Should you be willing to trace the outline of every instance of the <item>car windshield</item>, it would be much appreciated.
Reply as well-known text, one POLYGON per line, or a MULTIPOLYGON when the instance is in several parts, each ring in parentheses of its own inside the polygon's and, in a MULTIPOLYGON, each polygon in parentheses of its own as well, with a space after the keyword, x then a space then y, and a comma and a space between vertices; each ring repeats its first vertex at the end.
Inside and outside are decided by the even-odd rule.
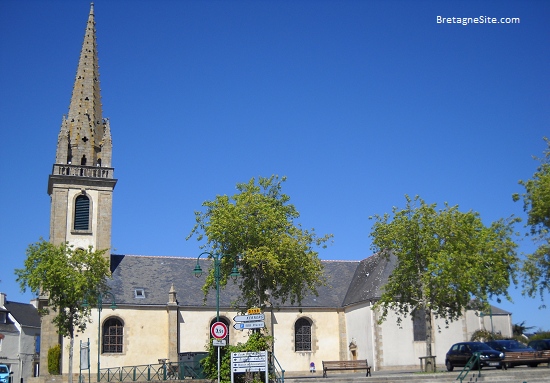
POLYGON ((512 341, 499 342, 502 348, 505 349, 521 349, 526 348, 528 347, 524 345, 517 341, 516 341, 510 340, 512 341))
POLYGON ((8 371, 6 367, 4 366, 0 366, 0 373, 8 373, 8 371))
POLYGON ((470 344, 470 349, 473 351, 492 350, 489 346, 483 343, 474 343, 470 344))

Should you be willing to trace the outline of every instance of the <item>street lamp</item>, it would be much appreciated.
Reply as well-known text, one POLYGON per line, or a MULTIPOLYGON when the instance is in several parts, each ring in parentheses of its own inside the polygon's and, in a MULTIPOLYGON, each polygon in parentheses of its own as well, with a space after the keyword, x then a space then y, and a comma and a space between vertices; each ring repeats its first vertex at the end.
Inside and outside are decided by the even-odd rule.
MULTIPOLYGON (((221 271, 220 270, 221 262, 224 257, 231 257, 227 254, 214 254, 207 252, 202 252, 197 258, 197 262, 193 271, 193 273, 197 278, 201 276, 203 272, 199 262, 200 256, 206 255, 214 260, 214 275, 216 286, 216 321, 219 322, 220 321, 219 310, 219 304, 221 271)), ((240 276, 236 263, 234 258, 234 264, 230 274, 231 279, 235 279, 240 276)), ((220 382, 220 348, 218 345, 217 365, 218 383, 220 382)))
MULTIPOLYGON (((101 351, 100 353, 101 343, 101 314, 103 307, 103 301, 104 295, 100 292, 98 292, 97 297, 98 322, 98 346, 97 351, 98 349, 97 362, 97 382, 100 382, 100 357, 101 351)), ((111 303, 110 308, 114 311, 117 307, 114 295, 110 292, 106 293, 111 296, 111 303)), ((87 306, 89 305, 86 300, 82 306, 87 306)))

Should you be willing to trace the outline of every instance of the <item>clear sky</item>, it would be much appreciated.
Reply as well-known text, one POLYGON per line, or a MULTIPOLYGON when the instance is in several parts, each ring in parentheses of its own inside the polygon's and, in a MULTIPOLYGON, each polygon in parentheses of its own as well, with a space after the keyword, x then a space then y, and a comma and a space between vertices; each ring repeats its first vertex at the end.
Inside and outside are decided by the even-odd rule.
MULTIPOLYGON (((458 205, 462 211, 477 210, 486 224, 512 214, 525 218, 521 203, 513 203, 511 195, 523 191, 517 180, 530 178, 538 166, 531 156, 543 154, 550 118, 550 1, 259 1, 117 1, 95 0, 95 9, 104 117, 110 118, 113 138, 113 164, 118 182, 114 192, 112 246, 116 254, 183 256, 194 257, 200 253, 198 241, 185 239, 194 225, 194 211, 219 194, 235 194, 235 183, 273 174, 289 177, 284 189, 301 214, 300 224, 321 234, 334 233, 334 244, 319 253, 322 259, 359 260, 372 255, 369 216, 391 212, 392 206, 405 206, 404 194, 419 195, 429 203, 458 205), (481 18, 519 18, 519 24, 438 24, 438 16, 481 18)), ((22 267, 27 245, 49 235, 50 198, 46 193, 62 117, 67 112, 90 5, 88 0, 0 0, 0 166, 2 177, 0 192, 0 291, 6 292, 10 300, 27 302, 32 296, 20 292, 12 270, 22 267)), ((542 300, 521 297, 520 289, 510 288, 515 302, 496 305, 513 313, 513 322, 550 330, 550 308, 538 310, 542 300)), ((531 243, 520 241, 521 251, 531 251, 531 243)))

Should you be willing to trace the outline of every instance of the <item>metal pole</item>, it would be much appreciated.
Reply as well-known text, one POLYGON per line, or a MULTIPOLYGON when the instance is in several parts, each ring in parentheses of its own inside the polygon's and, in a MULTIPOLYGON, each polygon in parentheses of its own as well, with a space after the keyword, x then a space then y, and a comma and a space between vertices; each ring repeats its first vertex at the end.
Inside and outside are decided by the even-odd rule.
MULTIPOLYGON (((217 314, 216 319, 218 323, 219 321, 219 298, 220 292, 219 294, 220 276, 220 268, 219 259, 220 259, 219 255, 216 255, 214 259, 215 265, 215 270, 216 292, 216 302, 217 314)), ((220 346, 217 346, 217 382, 220 383, 220 346)))
POLYGON ((100 359, 101 337, 101 322, 102 300, 102 295, 100 292, 98 295, 98 343, 97 352, 98 356, 97 357, 97 382, 100 382, 100 359))

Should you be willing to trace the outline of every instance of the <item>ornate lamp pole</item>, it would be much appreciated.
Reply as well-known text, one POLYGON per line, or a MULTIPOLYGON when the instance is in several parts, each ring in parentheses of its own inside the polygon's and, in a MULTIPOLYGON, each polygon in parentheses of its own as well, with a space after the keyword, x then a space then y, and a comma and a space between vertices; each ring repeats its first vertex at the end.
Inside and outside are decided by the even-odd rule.
MULTIPOLYGON (((101 351, 100 353, 101 347, 101 314, 103 307, 103 303, 104 295, 100 291, 97 295, 97 299, 98 321, 98 346, 97 351, 98 349, 97 362, 97 382, 100 382, 100 359, 101 351)), ((110 307, 113 311, 117 308, 114 295, 109 292, 105 294, 111 296, 111 303, 110 307)), ((88 306, 88 304, 85 300, 84 306, 88 306)))
MULTIPOLYGON (((202 252, 197 258, 197 262, 193 272, 196 277, 200 277, 202 274, 202 268, 200 267, 199 258, 204 255, 208 255, 208 258, 212 258, 214 262, 214 275, 216 286, 216 320, 218 323, 220 319, 219 312, 219 307, 220 285, 221 273, 220 269, 222 258, 231 256, 227 254, 214 254, 207 252, 202 252)), ((236 265, 236 261, 234 259, 234 265, 230 274, 231 278, 235 279, 240 276, 239 272, 236 265)), ((217 372, 218 374, 217 378, 218 383, 220 382, 220 348, 218 345, 217 366, 217 372)))

